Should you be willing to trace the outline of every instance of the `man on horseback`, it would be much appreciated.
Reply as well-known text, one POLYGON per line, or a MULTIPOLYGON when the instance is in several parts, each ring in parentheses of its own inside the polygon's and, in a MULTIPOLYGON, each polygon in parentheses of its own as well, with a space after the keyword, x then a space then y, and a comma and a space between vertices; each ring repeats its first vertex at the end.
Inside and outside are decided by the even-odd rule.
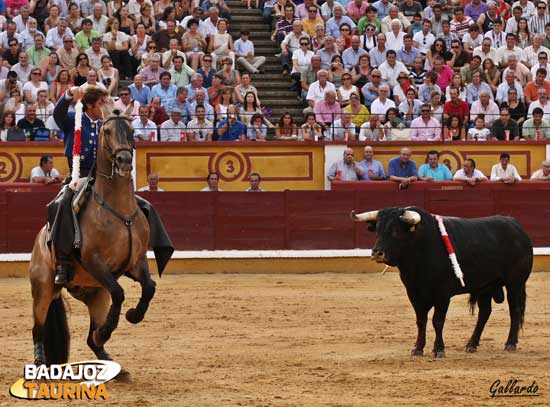
MULTIPOLYGON (((65 154, 68 160, 70 170, 72 170, 72 160, 75 123, 75 113, 68 110, 73 101, 81 100, 83 107, 81 139, 82 143, 82 150, 80 160, 80 173, 81 177, 87 177, 94 168, 97 156, 98 138, 99 132, 103 122, 102 106, 108 102, 108 95, 105 90, 95 87, 89 87, 84 91, 78 87, 72 87, 61 96, 56 105, 53 113, 55 121, 64 134, 65 154)), ((49 213, 48 219, 54 219, 51 232, 51 239, 55 247, 56 265, 55 285, 64 285, 68 283, 74 248, 74 241, 68 237, 74 236, 73 214, 71 204, 75 192, 67 186, 62 190, 62 195, 57 201, 57 205, 48 210, 55 210, 55 215, 49 213)), ((69 177, 65 184, 71 183, 69 177)))

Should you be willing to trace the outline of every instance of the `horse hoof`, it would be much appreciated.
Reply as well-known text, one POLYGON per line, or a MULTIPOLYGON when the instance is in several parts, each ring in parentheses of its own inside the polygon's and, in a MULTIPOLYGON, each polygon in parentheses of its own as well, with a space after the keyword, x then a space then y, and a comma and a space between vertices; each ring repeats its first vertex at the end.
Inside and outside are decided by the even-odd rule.
POLYGON ((132 381, 130 373, 125 369, 122 368, 121 370, 115 378, 116 381, 123 383, 131 383, 132 381))
POLYGON ((473 353, 477 352, 477 347, 471 345, 467 345, 469 346, 466 346, 465 351, 467 353, 473 353))
POLYGON ((414 348, 411 352, 411 356, 423 356, 423 351, 422 349, 418 349, 414 348))
POLYGON ((516 345, 512 344, 509 344, 505 345, 505 351, 511 352, 515 352, 517 350, 516 345))
POLYGON ((46 364, 45 360, 41 359, 35 359, 34 364, 36 366, 46 365, 46 364))
POLYGON ((125 316, 126 316, 127 321, 133 324, 136 324, 142 321, 143 319, 143 315, 140 315, 137 313, 135 308, 132 308, 127 311, 125 316))
POLYGON ((445 352, 444 350, 442 351, 433 351, 432 354, 433 358, 444 358, 445 356, 445 352))

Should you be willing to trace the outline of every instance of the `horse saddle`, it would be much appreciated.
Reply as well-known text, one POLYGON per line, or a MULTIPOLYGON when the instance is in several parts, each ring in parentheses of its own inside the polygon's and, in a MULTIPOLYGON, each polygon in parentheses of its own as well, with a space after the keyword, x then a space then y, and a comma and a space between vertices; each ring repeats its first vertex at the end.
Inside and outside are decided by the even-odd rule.
POLYGON ((87 177, 78 179, 76 188, 72 202, 72 207, 74 215, 78 215, 78 214, 85 204, 89 196, 91 191, 91 187, 93 184, 93 178, 87 177))

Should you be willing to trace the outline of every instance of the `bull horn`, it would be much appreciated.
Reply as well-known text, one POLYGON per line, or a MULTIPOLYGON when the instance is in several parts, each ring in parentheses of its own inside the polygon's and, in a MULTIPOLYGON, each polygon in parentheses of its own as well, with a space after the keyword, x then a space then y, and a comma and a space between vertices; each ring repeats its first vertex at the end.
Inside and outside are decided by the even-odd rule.
POLYGON ((371 211, 358 214, 357 215, 355 211, 351 211, 350 217, 356 222, 360 222, 375 221, 377 220, 378 212, 380 211, 371 211))
POLYGON ((421 222, 421 216, 417 212, 409 210, 406 210, 402 216, 400 218, 402 221, 410 225, 415 225, 421 222))

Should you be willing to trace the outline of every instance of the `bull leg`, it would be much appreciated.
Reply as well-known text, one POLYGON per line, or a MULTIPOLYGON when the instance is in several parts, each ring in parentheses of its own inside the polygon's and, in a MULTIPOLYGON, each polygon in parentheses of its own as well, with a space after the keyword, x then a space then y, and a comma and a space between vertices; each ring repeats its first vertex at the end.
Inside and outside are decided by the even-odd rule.
POLYGON ((440 302, 435 305, 434 310, 432 321, 436 336, 434 343, 434 347, 432 353, 433 357, 436 358, 445 357, 445 347, 443 337, 443 331, 446 315, 450 302, 450 298, 446 298, 440 302))
POLYGON ((428 313, 429 309, 422 308, 419 306, 415 306, 416 320, 417 328, 418 330, 417 335, 417 339, 414 347, 411 352, 411 356, 422 356, 426 341, 426 328, 428 317, 428 313))
POLYGON ((523 322, 526 300, 525 284, 518 288, 516 287, 511 288, 507 285, 507 297, 511 322, 509 334, 505 346, 505 351, 515 351, 517 346, 519 330, 523 322))
POLYGON ((142 321, 147 310, 150 302, 154 295, 156 288, 156 284, 151 278, 146 257, 144 256, 138 263, 134 269, 129 273, 129 277, 140 283, 142 291, 141 297, 136 307, 137 308, 130 308, 126 314, 126 319, 131 323, 136 324, 142 321))
POLYGON ((492 295, 486 295, 479 298, 477 302, 479 310, 478 311, 478 319, 473 333, 469 341, 466 346, 466 351, 471 353, 476 352, 479 345, 481 335, 486 323, 491 315, 492 309, 491 305, 492 295))

